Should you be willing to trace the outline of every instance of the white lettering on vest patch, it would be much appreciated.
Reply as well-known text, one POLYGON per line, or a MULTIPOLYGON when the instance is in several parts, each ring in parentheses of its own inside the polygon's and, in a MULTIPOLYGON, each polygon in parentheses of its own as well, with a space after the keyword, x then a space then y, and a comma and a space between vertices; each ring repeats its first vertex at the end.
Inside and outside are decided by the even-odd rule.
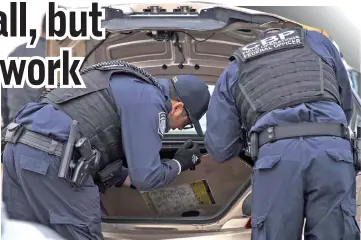
POLYGON ((283 31, 265 38, 251 43, 239 49, 240 50, 242 59, 244 62, 258 57, 268 53, 284 49, 299 47, 304 47, 304 39, 302 29, 296 29, 292 30, 283 31))
POLYGON ((159 112, 159 120, 158 133, 163 137, 164 134, 166 130, 166 113, 164 112, 159 112))

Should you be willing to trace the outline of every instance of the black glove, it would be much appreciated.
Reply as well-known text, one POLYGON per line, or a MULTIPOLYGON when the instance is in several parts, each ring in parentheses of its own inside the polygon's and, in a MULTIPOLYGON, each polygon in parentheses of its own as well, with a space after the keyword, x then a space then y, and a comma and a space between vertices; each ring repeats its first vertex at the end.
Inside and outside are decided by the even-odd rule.
POLYGON ((195 170, 195 166, 199 164, 201 161, 200 159, 201 155, 199 146, 197 143, 193 143, 192 140, 187 140, 182 147, 179 148, 175 154, 173 158, 175 160, 179 162, 181 166, 181 172, 185 171, 189 169, 191 170, 195 170))

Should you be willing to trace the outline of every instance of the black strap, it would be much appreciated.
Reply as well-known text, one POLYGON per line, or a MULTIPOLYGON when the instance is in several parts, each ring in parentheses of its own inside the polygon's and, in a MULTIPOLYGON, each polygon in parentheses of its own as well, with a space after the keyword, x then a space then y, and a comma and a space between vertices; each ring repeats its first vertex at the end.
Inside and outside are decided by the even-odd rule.
POLYGON ((258 137, 259 147, 267 143, 275 141, 282 139, 291 138, 303 137, 320 136, 332 136, 339 137, 347 139, 350 139, 350 135, 349 130, 346 126, 342 124, 330 123, 301 123, 292 125, 284 126, 278 126, 270 127, 264 130, 260 133, 258 137))
MULTIPOLYGON (((22 143, 29 146, 48 153, 57 156, 62 156, 62 154, 64 147, 63 143, 57 141, 45 136, 29 130, 24 128, 22 132, 18 138, 13 142, 16 143, 22 143)), ((11 142, 13 141, 8 141, 11 142)))

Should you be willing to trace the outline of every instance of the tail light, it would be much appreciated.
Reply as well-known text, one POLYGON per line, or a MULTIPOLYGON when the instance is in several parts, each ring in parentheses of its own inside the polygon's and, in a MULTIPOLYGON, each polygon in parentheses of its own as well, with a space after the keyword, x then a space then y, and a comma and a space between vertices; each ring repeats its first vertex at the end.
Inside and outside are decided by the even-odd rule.
POLYGON ((250 217, 247 222, 245 226, 243 226, 247 229, 251 229, 252 228, 252 224, 251 217, 250 217))

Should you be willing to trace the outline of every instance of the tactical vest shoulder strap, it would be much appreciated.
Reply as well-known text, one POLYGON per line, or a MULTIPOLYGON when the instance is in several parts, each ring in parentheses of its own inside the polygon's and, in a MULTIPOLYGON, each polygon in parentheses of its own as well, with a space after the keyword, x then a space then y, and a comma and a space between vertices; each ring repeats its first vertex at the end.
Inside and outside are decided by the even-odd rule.
MULTIPOLYGON (((172 109, 171 108, 170 98, 166 95, 163 92, 159 84, 152 76, 152 75, 145 70, 127 62, 119 60, 113 60, 111 61, 103 62, 93 65, 82 70, 80 72, 81 75, 88 73, 95 70, 102 71, 108 71, 109 73, 108 78, 111 78, 110 77, 113 73, 118 72, 129 74, 134 76, 141 80, 158 88, 158 89, 164 96, 166 100, 165 103, 168 109, 172 109)), ((113 95, 111 91, 107 92, 112 96, 113 95)))
MULTIPOLYGON (((128 63, 124 61, 116 60, 111 60, 113 61, 108 61, 95 64, 80 70, 80 75, 83 75, 91 72, 96 70, 101 71, 108 71, 109 73, 120 72, 129 74, 134 76, 142 80, 147 83, 151 84, 155 86, 161 91, 161 88, 159 84, 151 75, 151 74, 144 70, 132 64, 128 63)), ((54 89, 46 89, 37 100, 37 102, 41 102, 44 97, 54 89)), ((60 86, 60 82, 58 82, 58 87, 60 86)), ((168 99, 168 97, 165 98, 168 99)))
POLYGON ((161 90, 159 84, 147 71, 127 62, 118 60, 113 60, 111 61, 103 62, 87 67, 80 71, 81 76, 82 75, 94 70, 107 71, 117 71, 127 73, 137 77, 141 79, 146 82, 155 86, 159 89, 161 90))

